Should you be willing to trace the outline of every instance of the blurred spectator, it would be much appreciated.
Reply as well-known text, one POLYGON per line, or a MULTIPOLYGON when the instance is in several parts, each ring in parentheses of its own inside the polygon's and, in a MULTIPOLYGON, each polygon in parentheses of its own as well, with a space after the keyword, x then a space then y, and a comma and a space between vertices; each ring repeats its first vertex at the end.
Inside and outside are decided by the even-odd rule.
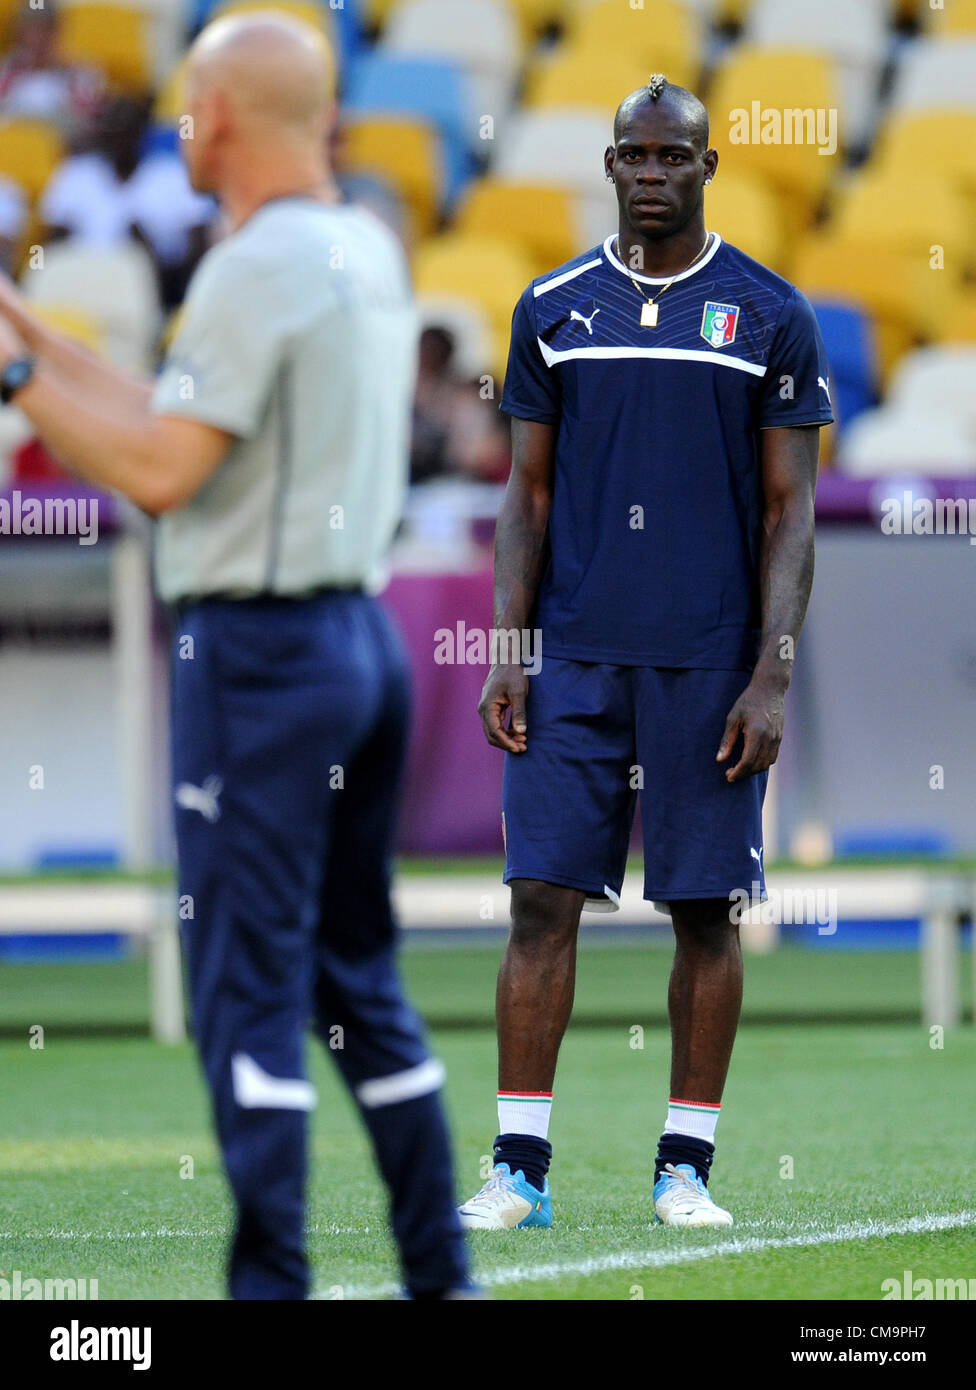
POLYGON ((162 303, 168 308, 180 303, 189 274, 207 245, 207 230, 216 213, 213 201, 192 191, 181 157, 176 152, 160 151, 142 157, 150 108, 149 101, 117 96, 103 105, 94 125, 87 149, 68 158, 55 170, 40 200, 40 212, 49 239, 69 236, 86 244, 107 247, 133 236, 147 247, 158 269, 162 303))
POLYGON ((510 465, 507 433, 499 416, 496 402, 482 398, 477 383, 463 381, 453 370, 454 344, 452 336, 440 327, 428 327, 421 333, 418 375, 413 418, 413 438, 411 456, 411 483, 421 483, 433 478, 459 474, 480 482, 504 482, 510 465))
POLYGON ((57 52, 59 18, 50 0, 41 9, 19 6, 10 24, 9 51, 0 62, 0 115, 35 118, 57 125, 67 139, 74 139, 86 129, 98 108, 105 90, 104 77, 97 69, 62 63, 57 52))
POLYGON ((0 176, 0 269, 10 275, 16 274, 19 264, 20 253, 28 221, 28 207, 21 188, 12 180, 0 176))

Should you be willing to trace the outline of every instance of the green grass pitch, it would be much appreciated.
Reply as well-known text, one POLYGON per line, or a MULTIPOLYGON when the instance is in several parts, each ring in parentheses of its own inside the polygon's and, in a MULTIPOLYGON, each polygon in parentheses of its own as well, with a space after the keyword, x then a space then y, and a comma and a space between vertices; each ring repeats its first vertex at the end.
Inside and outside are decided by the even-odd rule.
MULTIPOLYGON (((918 1022, 918 959, 911 953, 790 951, 747 960, 747 1003, 719 1130, 712 1190, 737 1218, 732 1231, 681 1233, 654 1226, 649 1197, 652 1159, 667 1097, 668 1040, 663 1011, 669 952, 634 945, 590 946, 581 957, 577 1015, 562 1054, 553 1119, 555 1229, 471 1237, 476 1269, 500 1299, 877 1299, 887 1278, 976 1278, 976 1195, 971 1182, 976 1123, 976 1031, 969 1024, 948 1032, 938 1049, 918 1022)), ((230 1213, 192 1048, 157 1046, 134 1030, 146 1020, 144 964, 0 965, 0 1175, 0 1276, 98 1278, 101 1299, 210 1299, 223 1297, 222 1263, 230 1213), (43 1051, 27 1046, 33 1023, 46 1027, 43 1051), (128 1025, 130 1031, 108 1035, 108 1023, 128 1025)), ((318 1297, 388 1297, 398 1273, 385 1222, 384 1201, 354 1109, 318 1047, 310 1054, 320 1102, 315 1117, 308 1234, 318 1297)), ((489 1024, 497 945, 460 949, 454 944, 408 951, 404 964, 414 994, 432 1021, 432 1040, 449 1071, 448 1098, 458 1149, 459 1198, 480 1186, 479 1164, 494 1135, 494 1039, 489 1024)))

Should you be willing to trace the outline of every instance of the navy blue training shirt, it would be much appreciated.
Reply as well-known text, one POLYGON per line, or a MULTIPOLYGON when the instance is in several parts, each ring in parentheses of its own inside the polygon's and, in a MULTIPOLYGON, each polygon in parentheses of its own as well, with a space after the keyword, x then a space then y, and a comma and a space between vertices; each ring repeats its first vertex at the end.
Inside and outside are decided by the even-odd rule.
POLYGON ((622 665, 751 669, 757 660, 760 629, 759 561, 763 506, 759 431, 765 427, 824 425, 832 421, 825 351, 810 303, 794 286, 715 235, 702 261, 676 277, 653 278, 633 273, 614 255, 615 237, 529 284, 516 306, 501 409, 511 415, 558 426, 550 528, 551 556, 531 622, 542 630, 542 655, 622 665), (641 308, 648 298, 657 301, 658 326, 641 326, 641 308))

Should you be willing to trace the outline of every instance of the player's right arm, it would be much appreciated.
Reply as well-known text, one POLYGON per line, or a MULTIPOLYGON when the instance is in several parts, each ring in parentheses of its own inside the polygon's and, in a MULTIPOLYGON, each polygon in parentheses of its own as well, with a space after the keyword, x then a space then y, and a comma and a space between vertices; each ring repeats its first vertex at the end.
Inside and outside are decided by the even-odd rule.
MULTIPOLYGON (((552 497, 556 428, 553 424, 512 417, 512 467, 497 521, 494 552, 494 625, 497 630, 526 630, 548 560, 548 527, 552 497)), ((489 744, 517 754, 526 751, 528 678, 521 663, 495 663, 489 672, 478 708, 489 744), (510 728, 503 725, 508 710, 512 710, 510 728)))

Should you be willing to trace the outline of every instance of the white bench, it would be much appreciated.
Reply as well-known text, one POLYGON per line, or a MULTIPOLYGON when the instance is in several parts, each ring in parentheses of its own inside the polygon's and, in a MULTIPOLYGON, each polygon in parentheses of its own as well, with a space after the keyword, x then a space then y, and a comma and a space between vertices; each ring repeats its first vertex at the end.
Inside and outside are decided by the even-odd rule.
MULTIPOLYGON (((961 1020, 958 916, 976 910, 976 874, 946 867, 886 868, 845 867, 834 864, 818 869, 772 869, 766 878, 773 904, 787 910, 817 902, 817 895, 836 893, 835 917, 844 920, 920 918, 923 924, 920 956, 922 1017, 926 1026, 954 1027, 961 1020)), ((0 934, 23 932, 50 934, 114 932, 142 937, 148 947, 151 1035, 163 1043, 181 1042, 186 1036, 177 906, 174 886, 146 881, 78 878, 46 883, 42 879, 0 886, 0 934)), ((404 928, 505 926, 508 919, 508 893, 492 870, 439 875, 400 875, 393 891, 399 918, 404 928), (486 903, 491 903, 491 915, 481 916, 486 903)), ((645 923, 666 921, 641 900, 641 875, 628 874, 621 897, 621 912, 603 921, 645 923)), ((762 921, 758 908, 744 917, 743 941, 755 949, 772 949, 778 935, 776 922, 762 921)), ((973 950, 974 997, 976 1001, 976 954, 973 950)))
MULTIPOLYGON (((815 901, 818 894, 836 893, 836 921, 919 918, 922 924, 920 955, 922 1020, 927 1028, 935 1024, 953 1028, 961 1020, 959 916, 976 910, 976 875, 949 866, 889 867, 844 866, 834 863, 817 869, 772 869, 767 876, 767 887, 788 908, 791 894, 793 903, 815 901)), ((974 950, 974 1001, 976 997, 976 954, 974 950)))
MULTIPOLYGON (((976 874, 947 866, 885 867, 846 866, 833 863, 817 869, 772 867, 766 878, 772 907, 789 908, 827 900, 830 892, 836 893, 835 920, 918 919, 923 923, 920 956, 921 1011, 925 1025, 955 1026, 961 1019, 960 986, 959 915, 976 910, 976 874)), ((508 919, 508 895, 494 866, 489 870, 456 874, 401 875, 395 885, 395 903, 403 927, 506 926, 508 919), (491 915, 480 916, 487 904, 491 915)), ((633 870, 625 876, 619 913, 583 917, 585 922, 636 926, 669 921, 644 901, 642 873, 633 870)), ((742 938, 745 948, 760 951, 774 950, 780 935, 774 913, 755 908, 743 915, 742 938)), ((976 954, 973 950, 974 1002, 976 998, 976 954)))
POLYGON ((162 1043, 182 1042, 186 1035, 176 898, 173 887, 135 881, 88 880, 80 878, 47 884, 40 880, 0 887, 0 932, 54 935, 115 932, 141 937, 146 943, 149 968, 150 1015, 152 1036, 162 1043))

